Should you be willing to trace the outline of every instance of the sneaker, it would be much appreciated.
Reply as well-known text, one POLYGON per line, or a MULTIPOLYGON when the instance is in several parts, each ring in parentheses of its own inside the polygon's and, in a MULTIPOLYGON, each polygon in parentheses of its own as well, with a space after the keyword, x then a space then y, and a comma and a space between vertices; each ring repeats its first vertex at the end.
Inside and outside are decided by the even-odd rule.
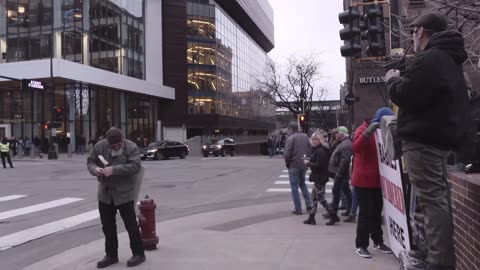
POLYGON ((341 212, 341 216, 347 217, 350 216, 350 211, 346 211, 342 213, 341 212))
POLYGON ((378 244, 374 244, 373 247, 374 249, 378 250, 383 253, 387 254, 391 254, 392 253, 391 249, 384 244, 385 243, 382 243, 378 244))
POLYGON ((297 215, 302 215, 302 212, 298 212, 294 210, 294 211, 291 212, 292 214, 297 215))
POLYGON ((350 223, 356 223, 356 217, 351 215, 349 216, 345 219, 344 218, 343 222, 350 223))
POLYGON ((356 252, 360 257, 365 258, 370 258, 372 257, 370 253, 368 252, 367 248, 357 248, 356 252))

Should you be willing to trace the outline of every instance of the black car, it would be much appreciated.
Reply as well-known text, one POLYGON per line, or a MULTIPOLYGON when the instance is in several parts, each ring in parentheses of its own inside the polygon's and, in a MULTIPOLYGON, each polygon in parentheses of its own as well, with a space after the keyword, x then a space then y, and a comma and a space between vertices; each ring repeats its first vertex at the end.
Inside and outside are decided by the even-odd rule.
POLYGON ((161 159, 167 159, 170 157, 179 157, 183 159, 189 154, 189 150, 188 146, 182 143, 174 141, 162 141, 160 142, 152 142, 149 146, 142 149, 141 158, 143 160, 148 159, 152 159, 156 160, 161 159))
POLYGON ((202 146, 202 153, 204 157, 208 157, 208 156, 213 154, 216 157, 220 156, 218 155, 224 156, 228 154, 232 156, 234 156, 236 146, 235 143, 233 139, 225 138, 226 139, 216 140, 211 140, 202 146))

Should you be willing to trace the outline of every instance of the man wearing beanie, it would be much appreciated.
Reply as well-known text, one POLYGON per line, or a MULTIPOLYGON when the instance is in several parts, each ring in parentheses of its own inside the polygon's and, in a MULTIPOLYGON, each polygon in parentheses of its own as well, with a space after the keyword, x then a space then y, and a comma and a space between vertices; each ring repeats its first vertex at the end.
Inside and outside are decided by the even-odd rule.
POLYGON ((380 125, 381 117, 389 115, 394 115, 394 112, 389 108, 385 107, 377 110, 376 114, 372 120, 367 119, 355 130, 352 145, 354 156, 353 172, 351 182, 358 199, 359 211, 355 243, 358 255, 364 258, 372 257, 368 250, 369 242, 370 237, 373 242, 373 248, 387 254, 391 253, 391 249, 384 244, 382 227, 382 221, 383 197, 382 193, 376 143, 374 134, 376 130, 380 125))
POLYGON ((467 89, 463 73, 463 64, 467 58, 467 54, 464 48, 464 40, 461 34, 454 30, 448 30, 448 18, 441 14, 429 13, 419 17, 411 25, 416 59, 401 78, 399 70, 389 70, 385 78, 390 98, 399 108, 399 114, 397 124, 397 133, 402 142, 402 149, 405 165, 408 172, 410 181, 414 189, 419 207, 425 215, 425 234, 428 245, 428 254, 416 254, 428 262, 427 270, 455 269, 455 255, 453 241, 453 227, 449 188, 446 167, 447 158, 454 149, 458 147, 466 134, 468 103, 467 89))
POLYGON ((332 190, 333 195, 332 204, 333 212, 329 214, 331 219, 325 224, 332 225, 340 221, 340 220, 337 214, 342 190, 347 199, 347 203, 346 208, 350 210, 352 202, 352 196, 349 184, 349 174, 350 162, 352 155, 352 144, 349 136, 349 132, 347 128, 343 126, 339 126, 337 129, 336 139, 339 143, 331 155, 328 168, 330 173, 334 179, 334 184, 332 190))
POLYGON ((106 256, 96 264, 98 268, 104 268, 118 262, 118 243, 116 227, 116 216, 117 210, 119 211, 124 223, 130 239, 130 245, 133 255, 127 262, 127 266, 131 267, 139 265, 145 261, 144 249, 136 217, 135 208, 135 202, 137 199, 143 170, 140 159, 140 152, 136 144, 128 140, 124 139, 123 133, 118 128, 112 127, 106 132, 106 139, 103 139, 96 143, 87 160, 87 164, 89 172, 98 179, 98 196, 100 217, 102 225, 102 230, 105 236, 105 248, 106 256))

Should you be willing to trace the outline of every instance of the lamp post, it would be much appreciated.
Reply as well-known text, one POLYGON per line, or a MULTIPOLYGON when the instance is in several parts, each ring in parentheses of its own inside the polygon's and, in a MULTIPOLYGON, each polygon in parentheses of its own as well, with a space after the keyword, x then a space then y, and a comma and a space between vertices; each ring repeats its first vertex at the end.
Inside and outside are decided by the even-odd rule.
MULTIPOLYGON (((50 81, 52 85, 52 90, 51 99, 52 97, 51 106, 49 107, 53 108, 55 104, 55 80, 53 74, 53 56, 55 51, 55 47, 54 22, 55 18, 54 13, 54 6, 56 6, 52 3, 51 13, 52 15, 51 29, 52 41, 51 47, 52 47, 50 58, 50 81)), ((51 128, 50 131, 50 136, 48 154, 48 159, 57 159, 58 157, 56 152, 55 149, 53 141, 53 133, 51 128)), ((53 118, 54 116, 52 110, 50 110, 50 118, 53 124, 53 118)))

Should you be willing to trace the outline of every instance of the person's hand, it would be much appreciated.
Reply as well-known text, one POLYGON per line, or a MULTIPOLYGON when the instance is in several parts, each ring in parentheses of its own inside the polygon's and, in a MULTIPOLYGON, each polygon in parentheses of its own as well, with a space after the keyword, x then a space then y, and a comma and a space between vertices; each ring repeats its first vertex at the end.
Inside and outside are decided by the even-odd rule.
POLYGON ((400 71, 398 70, 391 69, 386 73, 385 78, 385 82, 388 82, 391 78, 400 77, 400 71))
POLYGON ((104 170, 103 168, 103 175, 107 177, 111 176, 113 173, 113 169, 110 165, 108 168, 107 166, 104 170))
POLYGON ((104 169, 99 167, 98 166, 95 170, 95 175, 98 176, 103 176, 104 174, 104 169))
POLYGON ((380 123, 376 122, 372 122, 369 126, 363 133, 364 136, 368 138, 370 138, 370 137, 375 130, 380 126, 380 123))

